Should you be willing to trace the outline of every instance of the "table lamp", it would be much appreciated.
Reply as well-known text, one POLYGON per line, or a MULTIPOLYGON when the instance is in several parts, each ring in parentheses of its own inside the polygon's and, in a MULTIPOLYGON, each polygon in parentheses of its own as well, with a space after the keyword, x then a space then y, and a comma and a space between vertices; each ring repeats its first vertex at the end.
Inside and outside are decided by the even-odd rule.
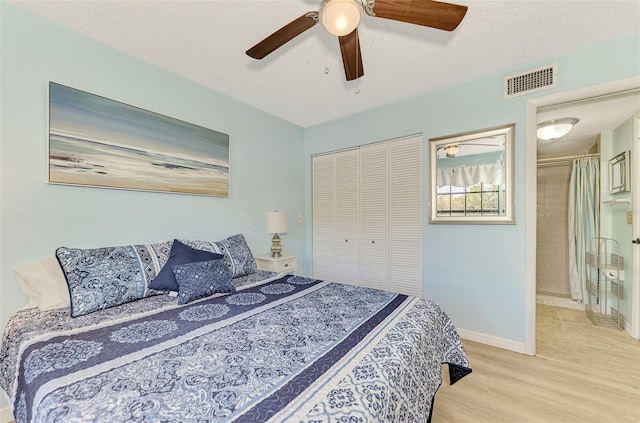
POLYGON ((271 257, 281 257, 282 253, 282 247, 280 241, 279 233, 286 233, 287 231, 286 214, 283 212, 276 211, 267 213, 267 233, 273 233, 274 235, 272 239, 271 253, 271 257))

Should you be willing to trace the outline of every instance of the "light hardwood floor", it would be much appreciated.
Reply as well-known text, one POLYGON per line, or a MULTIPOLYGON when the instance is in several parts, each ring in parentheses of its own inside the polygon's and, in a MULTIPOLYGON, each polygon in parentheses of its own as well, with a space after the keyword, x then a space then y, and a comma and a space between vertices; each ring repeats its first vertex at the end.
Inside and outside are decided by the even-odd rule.
POLYGON ((474 371, 453 386, 448 385, 447 375, 436 397, 433 423, 448 422, 470 423, 477 422, 507 423, 529 422, 560 423, 565 422, 640 423, 640 342, 621 331, 596 327, 588 319, 583 311, 565 309, 549 306, 537 305, 537 357, 532 357, 468 341, 463 341, 474 371))

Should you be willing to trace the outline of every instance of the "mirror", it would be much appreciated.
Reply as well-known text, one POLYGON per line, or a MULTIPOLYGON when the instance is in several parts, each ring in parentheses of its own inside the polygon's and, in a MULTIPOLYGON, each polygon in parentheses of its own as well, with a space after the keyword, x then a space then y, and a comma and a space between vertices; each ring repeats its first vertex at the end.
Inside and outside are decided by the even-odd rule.
POLYGON ((515 224, 515 189, 513 168, 515 124, 430 139, 430 162, 431 186, 429 223, 484 224, 515 224))
POLYGON ((623 192, 630 191, 629 184, 629 166, 627 165, 628 161, 629 151, 625 151, 609 160, 609 172, 610 194, 615 194, 623 192))

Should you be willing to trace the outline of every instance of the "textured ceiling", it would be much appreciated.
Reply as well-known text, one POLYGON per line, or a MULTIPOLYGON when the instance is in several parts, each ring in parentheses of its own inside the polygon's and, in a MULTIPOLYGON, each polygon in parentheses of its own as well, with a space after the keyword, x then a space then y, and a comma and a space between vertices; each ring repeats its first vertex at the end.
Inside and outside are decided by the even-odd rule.
POLYGON ((300 126, 307 127, 418 95, 485 75, 502 72, 595 43, 639 30, 640 4, 638 0, 575 1, 555 0, 465 0, 452 2, 469 6, 469 11, 457 30, 449 32, 398 22, 364 16, 359 27, 365 76, 358 81, 345 82, 337 40, 317 25, 260 61, 249 58, 244 51, 266 36, 306 12, 318 9, 320 0, 212 0, 206 1, 16 1, 19 6, 76 31, 300 126), (326 65, 330 70, 328 74, 323 73, 326 65))
POLYGON ((568 134, 558 140, 546 141, 538 140, 538 157, 555 157, 570 154, 585 154, 590 149, 596 146, 599 139, 600 133, 614 129, 634 115, 640 113, 640 90, 630 92, 605 96, 543 108, 538 110, 537 122, 544 122, 555 119, 575 117, 581 119, 568 134))

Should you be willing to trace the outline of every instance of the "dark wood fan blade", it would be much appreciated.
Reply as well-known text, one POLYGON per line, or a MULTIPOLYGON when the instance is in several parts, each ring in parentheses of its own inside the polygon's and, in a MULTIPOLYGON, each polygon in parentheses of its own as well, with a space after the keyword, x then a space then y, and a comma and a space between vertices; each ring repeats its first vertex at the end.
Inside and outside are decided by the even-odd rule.
POLYGON ((364 74, 362 62, 362 58, 360 48, 358 32, 357 27, 353 32, 345 36, 338 37, 342 55, 343 63, 345 71, 346 80, 349 81, 362 77, 364 74))
POLYGON ((315 25, 318 21, 318 12, 310 12, 294 20, 278 30, 246 51, 246 54, 251 57, 257 59, 261 59, 294 38, 315 25))
POLYGON ((426 26, 448 31, 452 31, 457 27, 464 17, 467 11, 467 6, 458 5, 430 0, 376 0, 373 10, 375 16, 388 19, 426 26))

